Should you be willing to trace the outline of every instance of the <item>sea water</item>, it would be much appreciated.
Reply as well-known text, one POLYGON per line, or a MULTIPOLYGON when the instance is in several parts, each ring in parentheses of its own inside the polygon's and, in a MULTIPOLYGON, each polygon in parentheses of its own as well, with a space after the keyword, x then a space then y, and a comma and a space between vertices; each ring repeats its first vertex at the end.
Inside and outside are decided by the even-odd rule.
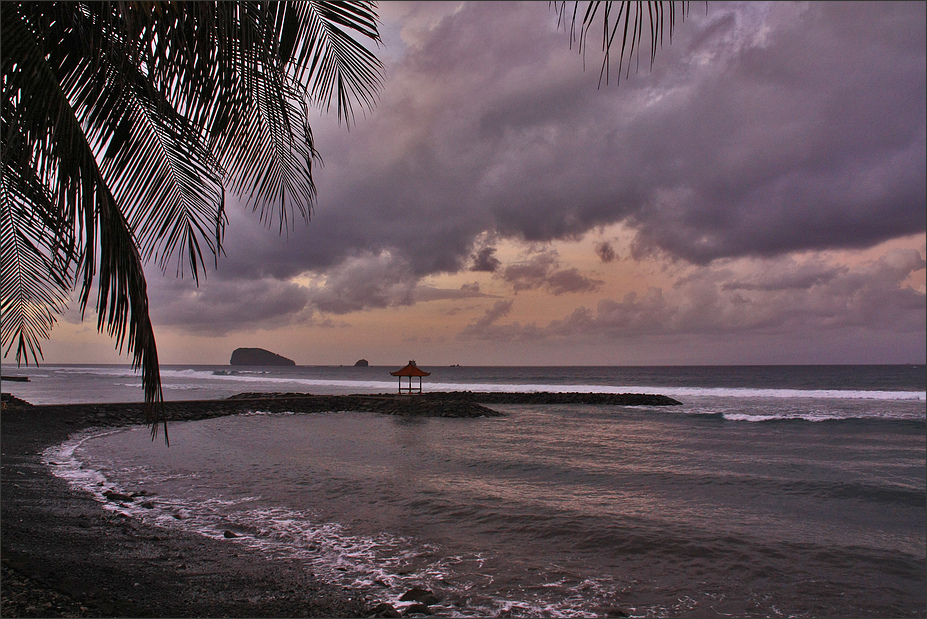
MULTIPOLYGON (((268 557, 296 557, 308 570, 332 582, 361 588, 369 598, 404 606, 399 597, 412 586, 426 587, 442 599, 431 611, 444 616, 605 616, 620 611, 632 616, 923 616, 925 612, 925 457, 925 367, 911 366, 604 368, 433 368, 424 390, 657 392, 680 399, 684 406, 667 408, 576 405, 496 405, 505 417, 472 419, 406 418, 348 411, 314 414, 253 414, 171 424, 171 447, 152 441, 143 427, 85 433, 45 453, 51 468, 114 508, 160 526, 201 533, 257 549, 268 557), (149 507, 105 501, 102 491, 145 492, 149 507)), ((169 399, 213 398, 243 391, 386 392, 397 388, 386 368, 243 368, 167 367, 163 373, 169 399)), ((132 371, 116 367, 47 367, 29 383, 3 384, 6 388, 71 382, 71 399, 108 401, 139 387, 132 371)))

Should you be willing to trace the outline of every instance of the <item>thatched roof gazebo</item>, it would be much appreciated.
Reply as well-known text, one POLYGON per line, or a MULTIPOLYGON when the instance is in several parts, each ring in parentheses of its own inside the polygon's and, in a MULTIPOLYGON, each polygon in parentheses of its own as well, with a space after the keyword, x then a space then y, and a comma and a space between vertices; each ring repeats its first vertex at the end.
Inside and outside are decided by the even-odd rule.
POLYGON ((414 393, 412 392, 422 393, 422 376, 430 376, 430 373, 418 368, 414 360, 410 360, 406 366, 396 371, 390 372, 391 375, 399 377, 399 393, 414 393), (412 380, 413 377, 419 377, 419 384, 417 388, 413 387, 412 380), (408 386, 403 388, 402 381, 403 376, 408 377, 408 386))

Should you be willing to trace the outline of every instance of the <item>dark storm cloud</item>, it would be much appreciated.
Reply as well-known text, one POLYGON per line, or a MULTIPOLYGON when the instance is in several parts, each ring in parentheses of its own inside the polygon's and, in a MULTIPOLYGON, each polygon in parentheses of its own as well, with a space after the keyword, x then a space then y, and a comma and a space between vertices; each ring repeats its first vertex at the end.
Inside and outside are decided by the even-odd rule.
POLYGON ((655 249, 700 264, 722 257, 783 254, 795 250, 860 247, 925 230, 925 4, 710 4, 707 16, 695 9, 658 54, 654 72, 643 69, 618 85, 596 88, 597 70, 582 71, 582 62, 543 3, 472 3, 453 8, 439 22, 416 31, 416 42, 390 70, 382 102, 368 122, 326 149, 317 224, 323 247, 305 257, 316 267, 336 262, 352 250, 387 248, 408 257, 413 275, 468 268, 476 236, 488 231, 532 241, 575 238, 596 226, 624 221, 639 232, 633 248, 639 256, 655 249))
POLYGON ((925 3, 710 3, 707 15, 697 6, 658 53, 653 73, 645 67, 617 85, 597 88, 599 59, 590 50, 586 70, 546 3, 480 3, 379 5, 385 21, 398 14, 404 22, 384 27, 388 77, 377 109, 348 133, 328 116, 313 120, 314 135, 325 165, 314 169, 320 196, 309 227, 298 226, 285 238, 261 227, 255 217, 233 214, 220 270, 205 286, 240 287, 244 301, 250 280, 269 278, 271 289, 286 290, 286 280, 301 275, 317 276, 318 286, 303 291, 307 306, 333 313, 414 303, 414 289, 423 276, 476 268, 506 274, 513 286, 541 286, 552 292, 591 289, 596 283, 565 267, 535 275, 495 262, 481 239, 507 237, 531 241, 574 239, 600 226, 623 222, 636 232, 631 255, 663 254, 699 265, 738 256, 780 256, 796 250, 868 247, 886 239, 925 231, 925 3))
MULTIPOLYGON (((642 176, 653 190, 633 218, 640 232, 635 248, 641 253, 657 247, 693 262, 705 263, 720 256, 774 255, 798 249, 869 246, 878 241, 925 230, 925 153, 924 4, 812 4, 807 5, 773 4, 764 22, 772 29, 755 44, 740 47, 735 54, 715 57, 716 68, 686 85, 677 102, 640 118, 632 129, 632 141, 642 146, 642 176), (665 165, 676 160, 679 167, 665 165)), ((720 32, 700 45, 706 51, 721 41, 720 32)), ((727 32, 746 27, 736 13, 727 32)))
POLYGON ((242 280, 222 280, 216 279, 197 287, 188 280, 175 280, 149 276, 149 284, 152 288, 151 297, 159 300, 152 310, 152 320, 156 325, 174 327, 187 332, 203 335, 219 336, 236 331, 252 331, 261 328, 277 328, 312 317, 304 312, 310 297, 306 289, 295 284, 272 279, 242 280))

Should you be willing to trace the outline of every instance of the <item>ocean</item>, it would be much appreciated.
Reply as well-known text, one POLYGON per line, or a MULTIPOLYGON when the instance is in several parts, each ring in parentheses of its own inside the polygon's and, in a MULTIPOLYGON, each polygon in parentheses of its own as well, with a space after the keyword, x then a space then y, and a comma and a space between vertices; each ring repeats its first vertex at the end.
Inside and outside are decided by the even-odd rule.
MULTIPOLYGON (((182 529, 258 550, 269 557, 297 558, 314 574, 404 609, 402 594, 414 586, 430 590, 441 600, 430 609, 439 616, 662 617, 853 617, 924 616, 927 455, 926 366, 558 367, 420 367, 433 373, 423 381, 425 391, 531 391, 660 393, 681 400, 683 406, 663 408, 579 405, 494 405, 505 417, 472 419, 406 418, 351 411, 311 414, 252 414, 172 424, 169 449, 143 427, 89 431, 47 451, 44 457, 55 473, 97 496, 107 507, 168 529, 182 529), (121 506, 101 496, 107 490, 145 493, 145 499, 121 506)), ((245 368, 225 366, 165 366, 162 372, 167 400, 220 398, 242 392, 392 393, 399 384, 388 373, 398 367, 245 368)), ((29 383, 4 382, 4 390, 33 403, 139 401, 140 379, 126 366, 44 366, 8 372, 32 377, 29 383)))

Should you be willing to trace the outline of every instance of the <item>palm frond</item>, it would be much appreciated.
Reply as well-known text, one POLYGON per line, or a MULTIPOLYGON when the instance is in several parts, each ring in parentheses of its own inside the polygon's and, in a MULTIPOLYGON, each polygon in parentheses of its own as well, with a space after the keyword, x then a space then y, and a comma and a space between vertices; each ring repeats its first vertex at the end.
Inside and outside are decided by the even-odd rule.
MULTIPOLYGON (((29 16, 17 6, 3 9, 2 34, 4 41, 16 40, 18 44, 4 47, 4 102, 3 153, 13 161, 31 161, 30 175, 16 173, 16 166, 4 165, 4 214, 10 214, 9 237, 25 239, 31 215, 38 215, 43 229, 54 239, 63 235, 64 227, 74 231, 76 240, 63 244, 56 239, 51 254, 62 257, 61 261, 33 259, 31 276, 42 282, 42 266, 52 282, 63 282, 73 266, 82 278, 81 309, 85 311, 92 286, 97 281, 98 328, 113 337, 120 351, 125 343, 133 356, 133 367, 142 369, 147 414, 153 437, 158 431, 158 422, 165 422, 156 346, 150 320, 143 269, 134 238, 101 173, 94 152, 61 85, 29 25, 29 16), (36 186, 44 186, 45 201, 38 200, 36 186), (100 247, 98 277, 96 247, 100 247)), ((45 337, 51 325, 46 314, 43 321, 31 320, 14 326, 18 333, 4 334, 4 343, 9 336, 26 342, 45 337)), ((44 249, 35 243, 31 249, 21 242, 19 254, 37 256, 44 249)), ((61 23, 41 24, 44 36, 54 39, 54 30, 61 23)), ((60 307, 46 298, 46 311, 53 314, 60 307)), ((24 316, 28 310, 20 303, 14 308, 24 316)), ((37 296, 32 286, 32 301, 37 296)), ((4 304, 8 297, 4 289, 4 304)))
POLYGON ((221 209, 224 191, 222 184, 222 169, 199 137, 169 103, 133 88, 127 88, 122 91, 126 106, 125 131, 110 137, 103 159, 103 173, 110 186, 117 188, 117 203, 124 205, 131 228, 136 233, 144 259, 155 257, 161 269, 165 270, 171 258, 176 258, 176 273, 181 276, 187 263, 194 279, 198 281, 200 267, 205 267, 203 244, 207 253, 217 256, 221 249, 224 218, 221 209))
MULTIPOLYGON (((100 183, 96 195, 97 208, 99 217, 100 271, 97 279, 98 291, 96 306, 98 317, 97 330, 106 331, 117 343, 120 353, 124 342, 128 351, 133 354, 133 368, 141 370, 146 409, 146 420, 150 426, 152 439, 157 437, 159 423, 163 425, 165 442, 168 442, 167 421, 162 403, 163 399, 156 343, 148 309, 147 287, 142 262, 129 226, 105 184, 100 183)), ((88 250, 88 257, 85 261, 83 288, 80 297, 82 311, 86 308, 93 278, 86 268, 93 261, 88 250)))
MULTIPOLYGON (((0 312, 2 316, 2 343, 5 357, 15 343, 17 363, 29 363, 30 356, 36 364, 42 356, 41 341, 48 338, 58 316, 66 307, 69 292, 72 288, 71 273, 54 249, 59 240, 48 232, 59 227, 54 220, 54 213, 47 195, 39 196, 43 188, 31 179, 14 178, 16 173, 14 166, 4 166, 0 184, 0 260, 4 266, 0 288, 0 312), (42 208, 33 208, 33 204, 41 204, 42 208)), ((19 170, 28 174, 30 168, 19 170)))
POLYGON ((376 14, 371 3, 306 2, 295 5, 301 21, 301 40, 312 43, 294 49, 293 78, 308 85, 308 93, 327 110, 331 108, 332 99, 336 101, 338 118, 350 125, 355 119, 352 101, 357 101, 370 110, 374 107, 382 79, 382 66, 374 54, 345 30, 354 30, 379 43, 376 14))
POLYGON ((664 27, 668 25, 668 35, 671 42, 677 16, 683 21, 688 13, 690 3, 686 1, 678 2, 680 10, 677 14, 676 1, 654 1, 624 0, 617 2, 606 0, 594 0, 587 3, 581 19, 579 19, 580 1, 573 2, 572 12, 568 10, 569 2, 555 1, 551 3, 558 16, 558 26, 566 25, 568 11, 570 23, 569 29, 570 45, 577 44, 580 53, 585 57, 590 32, 596 22, 596 16, 601 14, 601 49, 603 57, 598 84, 608 83, 611 72, 612 48, 617 42, 616 37, 621 34, 618 55, 617 77, 620 83, 622 70, 626 70, 625 77, 629 75, 632 62, 636 52, 638 69, 645 21, 650 31, 650 63, 652 68, 658 47, 662 46, 664 27), (629 60, 625 66, 625 52, 629 60))
POLYGON ((221 166, 206 147, 199 129, 175 108, 164 80, 177 82, 170 73, 159 68, 163 45, 139 44, 156 35, 152 33, 164 11, 127 10, 124 14, 105 14, 106 4, 93 4, 86 13, 79 12, 72 19, 78 26, 61 30, 61 44, 48 52, 50 65, 61 68, 62 80, 95 152, 102 154, 102 172, 135 232, 145 259, 155 257, 163 271, 172 257, 176 257, 177 275, 183 275, 187 263, 195 281, 205 264, 204 250, 216 256, 220 252, 224 219, 221 213, 223 195, 221 166), (82 31, 93 29, 104 23, 103 29, 130 33, 96 42, 97 52, 92 59, 81 52, 82 31), (143 56, 140 67, 136 59, 143 56))
MULTIPOLYGON (((311 167, 318 158, 308 120, 308 104, 337 105, 339 119, 351 126, 355 103, 371 109, 382 82, 381 64, 357 37, 379 42, 375 8, 370 2, 205 2, 175 3, 129 0, 113 2, 0 2, 2 20, 3 110, 2 242, 4 263, 2 344, 8 353, 16 342, 18 358, 41 358, 40 341, 47 338, 72 282, 80 281, 80 307, 85 312, 96 286, 97 328, 112 335, 120 352, 125 345, 142 373, 146 404, 157 405, 162 399, 157 352, 150 316, 142 260, 155 259, 163 271, 174 258, 180 275, 188 268, 197 282, 208 254, 221 254, 226 189, 242 195, 268 224, 278 215, 282 231, 298 214, 308 221, 315 198, 311 167), (6 261, 22 265, 6 278, 6 261)), ((157 411, 151 409, 152 436, 158 431, 157 411)))
POLYGON ((339 118, 349 124, 354 120, 352 100, 371 107, 381 84, 381 65, 373 54, 345 31, 352 31, 378 41, 375 13, 369 3, 308 2, 279 4, 225 12, 220 16, 215 48, 220 86, 225 94, 214 112, 209 133, 227 171, 230 189, 244 196, 268 226, 277 215, 281 230, 288 227, 292 209, 308 220, 316 193, 311 173, 313 163, 318 157, 307 118, 306 99, 328 106, 336 96, 339 118))

